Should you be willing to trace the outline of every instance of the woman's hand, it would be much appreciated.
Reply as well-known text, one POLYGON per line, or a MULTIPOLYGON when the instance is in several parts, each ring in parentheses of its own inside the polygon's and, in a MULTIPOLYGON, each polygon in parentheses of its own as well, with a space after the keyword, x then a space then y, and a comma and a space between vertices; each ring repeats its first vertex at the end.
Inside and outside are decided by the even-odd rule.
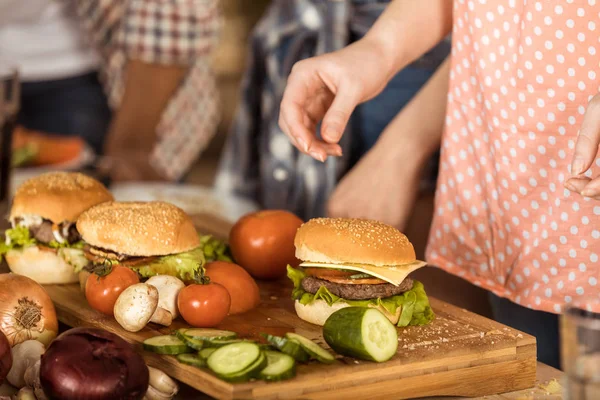
POLYGON ((279 122, 280 127, 300 151, 324 162, 329 155, 341 156, 341 149, 338 143, 353 111, 357 105, 377 95, 386 85, 390 77, 383 64, 385 59, 378 47, 377 43, 365 38, 339 51, 301 61, 295 64, 289 77, 282 101, 279 122), (316 125, 322 121, 321 136, 323 140, 318 139, 316 133, 316 125))
POLYGON ((570 190, 579 193, 584 196, 600 200, 600 177, 589 178, 583 174, 590 168, 597 156, 600 143, 600 93, 592 98, 588 105, 580 130, 575 147, 571 168, 571 173, 572 177, 565 182, 565 187, 570 190))
POLYGON ((403 230, 406 226, 419 190, 421 174, 426 162, 439 146, 443 129, 449 78, 450 63, 448 58, 419 92, 394 119, 386 128, 375 145, 341 181, 331 197, 328 206, 329 215, 340 217, 357 217, 379 220, 403 230))

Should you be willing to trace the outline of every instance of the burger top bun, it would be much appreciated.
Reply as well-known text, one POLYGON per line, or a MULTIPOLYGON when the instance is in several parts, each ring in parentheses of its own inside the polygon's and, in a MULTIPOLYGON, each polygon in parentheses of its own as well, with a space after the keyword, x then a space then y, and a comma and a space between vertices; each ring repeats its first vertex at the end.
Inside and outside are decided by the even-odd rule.
POLYGON ((16 191, 10 213, 10 219, 26 215, 36 215, 58 224, 65 221, 74 222, 82 212, 97 204, 113 200, 112 194, 98 181, 81 173, 69 172, 49 172, 25 181, 16 191))
POLYGON ((77 228, 85 242, 96 247, 131 256, 155 256, 173 254, 189 251, 200 245, 198 234, 190 217, 181 209, 171 204, 157 201, 155 202, 107 202, 91 208, 82 214, 77 221, 77 228))
POLYGON ((365 264, 377 266, 391 266, 411 263, 417 260, 414 249, 407 237, 395 228, 377 221, 362 219, 334 218, 318 218, 308 221, 299 228, 295 237, 296 257, 302 260, 317 263, 340 264, 365 264))

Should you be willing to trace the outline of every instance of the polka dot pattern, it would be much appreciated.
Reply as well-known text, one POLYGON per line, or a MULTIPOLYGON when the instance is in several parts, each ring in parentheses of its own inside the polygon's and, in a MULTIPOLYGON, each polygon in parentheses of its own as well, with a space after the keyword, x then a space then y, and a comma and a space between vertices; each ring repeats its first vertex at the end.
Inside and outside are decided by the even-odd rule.
MULTIPOLYGON (((455 0, 452 60, 445 133, 443 139, 435 213, 427 253, 427 261, 523 306, 559 314, 566 303, 591 300, 598 308, 600 271, 600 234, 598 228, 600 203, 564 189, 563 183, 570 175, 570 162, 578 131, 589 99, 600 90, 597 73, 600 62, 599 9, 593 0, 554 2, 527 0, 455 0)), ((600 173, 600 158, 587 174, 594 177, 600 173)))

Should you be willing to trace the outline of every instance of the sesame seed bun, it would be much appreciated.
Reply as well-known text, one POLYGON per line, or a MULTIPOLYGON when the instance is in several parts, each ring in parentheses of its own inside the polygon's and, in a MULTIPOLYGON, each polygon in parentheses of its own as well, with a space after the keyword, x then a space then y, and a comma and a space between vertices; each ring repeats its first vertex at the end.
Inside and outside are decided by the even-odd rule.
POLYGON ((27 215, 37 215, 58 224, 65 221, 74 222, 82 212, 93 206, 104 202, 113 200, 111 193, 98 181, 81 173, 65 172, 52 172, 43 174, 25 181, 17 190, 13 199, 10 215, 10 219, 27 215))
POLYGON ((83 239, 92 246, 131 256, 154 256, 174 254, 192 250, 200 245, 199 238, 191 218, 181 209, 171 204, 163 202, 107 202, 91 208, 80 216, 77 222, 77 228, 83 239))
POLYGON ((377 221, 362 219, 332 218, 316 218, 307 222, 299 228, 295 237, 296 257, 307 262, 335 264, 364 264, 378 266, 390 266, 406 264, 416 261, 416 257, 414 249, 407 237, 395 228, 377 221))

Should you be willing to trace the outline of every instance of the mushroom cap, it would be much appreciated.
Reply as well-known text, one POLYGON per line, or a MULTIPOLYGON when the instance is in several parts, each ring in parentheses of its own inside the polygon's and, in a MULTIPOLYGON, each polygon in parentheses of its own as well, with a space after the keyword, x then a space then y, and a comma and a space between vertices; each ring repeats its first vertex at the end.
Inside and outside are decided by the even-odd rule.
POLYGON ((119 296, 114 307, 114 316, 118 323, 126 330, 132 332, 136 332, 144 328, 150 320, 158 305, 159 293, 156 287, 143 283, 139 283, 130 286, 123 291, 119 296))
POLYGON ((156 275, 147 280, 146 284, 156 287, 159 293, 158 307, 162 308, 170 312, 174 320, 179 315, 177 303, 177 298, 180 290, 185 287, 185 283, 176 277, 168 275, 156 275))

